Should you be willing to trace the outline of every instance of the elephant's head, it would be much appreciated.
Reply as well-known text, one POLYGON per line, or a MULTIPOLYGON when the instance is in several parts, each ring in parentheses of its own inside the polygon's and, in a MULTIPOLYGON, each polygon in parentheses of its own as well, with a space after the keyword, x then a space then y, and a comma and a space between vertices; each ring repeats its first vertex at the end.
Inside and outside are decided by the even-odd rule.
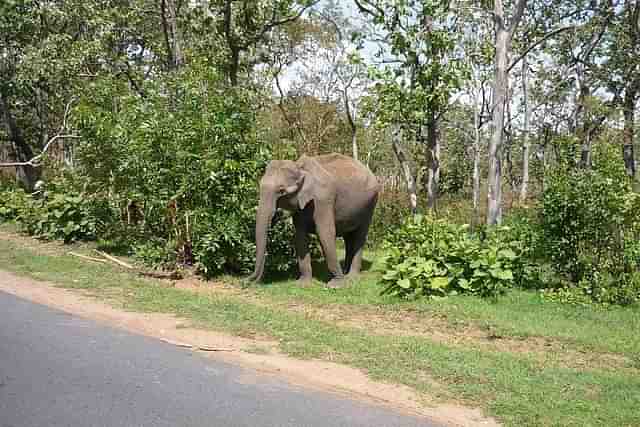
POLYGON ((256 219, 256 259, 255 270, 251 278, 259 282, 263 276, 265 261, 267 236, 275 212, 278 207, 290 210, 303 209, 314 197, 316 185, 316 178, 305 167, 305 158, 297 162, 285 160, 275 160, 270 162, 263 177, 260 182, 260 199, 256 219))

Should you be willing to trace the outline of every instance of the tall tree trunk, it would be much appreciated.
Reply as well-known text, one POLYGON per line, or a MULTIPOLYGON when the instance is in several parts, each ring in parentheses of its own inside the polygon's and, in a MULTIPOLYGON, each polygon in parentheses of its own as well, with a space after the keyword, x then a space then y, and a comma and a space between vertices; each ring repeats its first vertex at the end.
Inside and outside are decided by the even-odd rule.
POLYGON ((229 58, 226 66, 226 70, 231 86, 238 86, 238 76, 240 68, 240 54, 241 48, 233 30, 233 21, 232 4, 233 0, 226 0, 223 11, 223 29, 227 46, 229 50, 229 58))
POLYGON ((417 205, 416 182, 412 173, 409 163, 403 150, 400 145, 400 132, 396 130, 392 136, 392 147, 395 155, 399 162, 406 181, 407 187, 409 193, 411 212, 415 215, 417 211, 417 205))
POLYGON ((426 157, 428 164, 427 189, 427 208, 435 213, 437 210, 438 188, 439 184, 440 168, 440 164, 439 159, 440 151, 438 134, 437 119, 432 116, 427 125, 426 157))
POLYGON ((505 106, 508 81, 508 63, 512 36, 523 16, 527 0, 518 0, 514 8, 514 13, 508 26, 506 22, 503 0, 494 0, 493 18, 495 23, 496 34, 495 45, 495 70, 492 119, 493 127, 493 132, 489 147, 489 166, 487 212, 487 225, 500 224, 502 217, 502 190, 501 186, 502 176, 501 154, 503 138, 505 106))
POLYGON ((480 198, 480 159, 481 155, 480 138, 480 112, 482 107, 479 104, 479 93, 476 91, 474 106, 474 130, 473 159, 473 213, 472 224, 474 227, 480 224, 480 214, 479 210, 480 198))
POLYGON ((352 131, 352 155, 355 160, 359 160, 358 157, 359 157, 357 139, 357 135, 356 131, 352 131))
MULTIPOLYGON (((498 24, 496 33, 495 66, 495 75, 493 99, 493 111, 492 116, 493 132, 489 147, 489 163, 487 217, 487 224, 492 225, 500 223, 502 218, 502 189, 501 185, 502 177, 502 167, 501 158, 502 150, 507 80, 507 65, 510 34, 503 25, 498 24)), ((501 0, 495 0, 495 4, 502 3, 501 0)))
MULTIPOLYGON (((26 162, 30 160, 34 157, 33 151, 27 142, 25 141, 21 131, 16 122, 10 110, 8 101, 4 94, 0 94, 0 114, 8 135, 11 141, 15 159, 16 162, 26 162)), ((35 184, 39 178, 40 174, 38 169, 30 165, 16 166, 16 179, 26 191, 33 191, 35 184)))
POLYGON ((352 135, 352 155, 355 160, 358 160, 358 155, 357 134, 357 130, 355 114, 350 105, 349 99, 348 88, 345 88, 343 92, 343 99, 345 108, 345 112, 348 120, 352 135))
POLYGON ((529 128, 530 114, 528 100, 528 63, 525 56, 523 59, 522 71, 523 85, 524 120, 523 141, 523 152, 522 175, 522 181, 519 196, 519 202, 522 206, 526 204, 529 179, 529 161, 530 153, 529 128))
POLYGON ((636 179, 636 167, 634 151, 634 144, 635 110, 636 98, 639 91, 635 88, 628 88, 625 94, 623 106, 624 124, 623 144, 622 148, 625 167, 626 172, 632 179, 636 179))
POLYGON ((182 44, 181 35, 179 30, 176 4, 176 0, 161 0, 161 15, 164 35, 168 58, 169 69, 174 70, 180 68, 184 63, 184 57, 182 49, 182 44))

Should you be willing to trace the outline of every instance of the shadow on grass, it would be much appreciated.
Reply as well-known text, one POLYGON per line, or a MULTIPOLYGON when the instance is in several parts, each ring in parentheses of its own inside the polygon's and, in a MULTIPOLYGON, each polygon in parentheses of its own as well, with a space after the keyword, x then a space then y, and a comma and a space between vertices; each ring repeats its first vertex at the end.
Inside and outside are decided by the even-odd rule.
MULTIPOLYGON (((274 285, 297 280, 299 275, 297 268, 292 272, 272 272, 265 275, 263 285, 274 285)), ((318 281, 326 283, 331 279, 324 257, 319 259, 312 260, 312 264, 313 278, 318 281)), ((373 262, 363 258, 361 272, 367 272, 371 270, 373 266, 373 262)), ((341 260, 341 265, 344 271, 344 260, 341 260)))

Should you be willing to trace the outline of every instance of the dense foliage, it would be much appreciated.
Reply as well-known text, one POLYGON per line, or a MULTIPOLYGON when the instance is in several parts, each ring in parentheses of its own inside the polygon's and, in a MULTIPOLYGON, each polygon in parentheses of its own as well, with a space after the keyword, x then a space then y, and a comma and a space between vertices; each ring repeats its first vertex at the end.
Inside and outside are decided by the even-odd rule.
MULTIPOLYGON (((549 299, 625 304, 639 300, 640 198, 631 188, 640 178, 637 173, 637 111, 640 98, 638 1, 611 2, 526 0, 483 2, 465 8, 449 2, 394 0, 265 0, 179 1, 9 0, 0 4, 0 181, 9 180, 28 190, 4 189, 0 195, 0 221, 16 221, 25 232, 44 238, 70 241, 90 239, 155 266, 195 265, 206 277, 222 273, 247 274, 255 262, 254 230, 258 181, 269 159, 340 152, 360 159, 385 183, 371 227, 368 248, 377 249, 385 241, 384 281, 388 293, 404 296, 434 296, 466 292, 495 297, 513 285, 543 290, 549 299), (407 219, 414 211, 431 213, 439 218, 407 219), (32 195, 40 179, 45 187, 32 195), (482 223, 507 225, 482 228, 482 223)), ((266 268, 280 272, 294 269, 291 221, 283 220, 271 227, 266 268)))
POLYGON ((549 176, 540 213, 543 249, 550 262, 558 273, 566 275, 572 287, 599 302, 628 304, 640 299, 640 276, 638 272, 640 265, 640 231, 638 220, 639 195, 632 192, 631 182, 625 174, 624 166, 615 147, 606 144, 599 147, 594 157, 594 166, 588 170, 561 165, 549 176))
MULTIPOLYGON (((253 229, 257 196, 257 182, 269 158, 269 150, 259 141, 255 128, 252 93, 240 89, 232 90, 225 87, 220 76, 210 68, 193 66, 145 87, 145 98, 134 94, 120 98, 115 106, 112 98, 115 82, 108 80, 97 82, 92 89, 94 96, 85 100, 78 108, 77 126, 85 138, 78 155, 83 166, 81 173, 87 178, 87 185, 95 192, 109 193, 112 200, 123 206, 137 206, 140 225, 146 233, 155 234, 156 238, 136 247, 144 259, 163 259, 162 250, 177 252, 181 260, 188 263, 195 262, 207 276, 227 271, 247 273, 253 265, 255 253, 253 229)), ((278 251, 283 257, 270 263, 277 269, 288 269, 293 258, 288 250, 278 251)), ((274 229, 277 243, 284 239, 285 226, 274 229)))
POLYGON ((498 238, 496 234, 482 239, 480 235, 471 233, 468 226, 455 224, 429 217, 418 216, 405 222, 402 227, 391 233, 385 244, 386 253, 383 263, 384 274, 381 281, 388 287, 382 292, 397 295, 415 297, 425 296, 430 297, 461 293, 472 293, 484 296, 496 297, 521 280, 517 274, 523 270, 518 265, 521 261, 518 244, 498 238))
POLYGON ((0 194, 0 222, 15 221, 22 230, 30 235, 47 240, 61 240, 67 243, 84 240, 92 240, 96 238, 102 226, 111 219, 113 213, 105 200, 100 200, 85 194, 43 192, 35 197, 20 190, 2 190, 0 194))

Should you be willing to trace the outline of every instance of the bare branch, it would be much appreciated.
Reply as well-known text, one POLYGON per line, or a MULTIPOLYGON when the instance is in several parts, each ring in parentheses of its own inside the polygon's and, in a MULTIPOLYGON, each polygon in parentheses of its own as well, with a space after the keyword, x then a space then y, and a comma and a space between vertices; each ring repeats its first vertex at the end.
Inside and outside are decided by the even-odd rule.
POLYGON ((270 22, 266 23, 259 33, 254 37, 245 43, 244 43, 238 47, 242 50, 245 50, 255 43, 256 43, 269 31, 274 28, 288 23, 293 22, 300 18, 305 11, 317 4, 321 0, 315 0, 304 6, 297 12, 293 15, 280 19, 276 19, 276 13, 275 5, 272 17, 270 22))
POLYGON ((378 6, 366 0, 354 0, 355 3, 358 9, 363 13, 373 16, 373 17, 384 16, 384 10, 378 6))
POLYGON ((519 57, 511 63, 507 70, 509 72, 532 50, 550 38, 562 32, 576 28, 572 25, 570 26, 562 27, 552 31, 543 36, 541 39, 529 45, 519 57))
POLYGON ((45 145, 40 153, 29 160, 24 162, 20 162, 0 163, 0 168, 29 166, 36 167, 40 166, 40 162, 42 158, 47 152, 54 142, 63 139, 77 139, 81 137, 73 134, 67 134, 63 133, 67 130, 67 121, 70 113, 72 102, 73 104, 74 99, 72 99, 66 104, 61 127, 57 134, 50 139, 45 145))

